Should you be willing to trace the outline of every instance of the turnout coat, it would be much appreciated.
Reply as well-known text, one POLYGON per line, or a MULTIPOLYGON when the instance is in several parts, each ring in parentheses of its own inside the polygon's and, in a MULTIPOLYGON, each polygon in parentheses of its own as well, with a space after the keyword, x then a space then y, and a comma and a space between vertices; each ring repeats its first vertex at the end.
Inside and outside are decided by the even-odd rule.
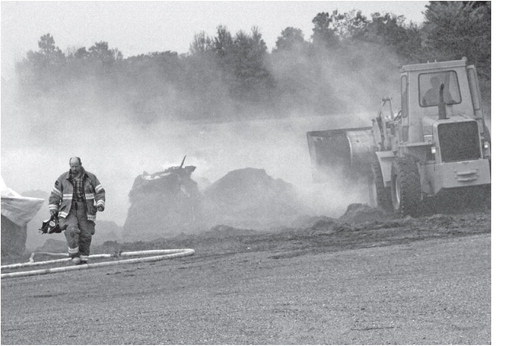
MULTIPOLYGON (((52 189, 49 199, 49 210, 58 210, 58 214, 59 218, 66 218, 68 215, 72 206, 72 201, 74 189, 73 186, 73 178, 68 171, 59 176, 52 189)), ((84 170, 83 179, 83 184, 87 210, 87 215, 88 221, 96 221, 97 206, 105 206, 105 191, 101 184, 95 175, 84 170)))

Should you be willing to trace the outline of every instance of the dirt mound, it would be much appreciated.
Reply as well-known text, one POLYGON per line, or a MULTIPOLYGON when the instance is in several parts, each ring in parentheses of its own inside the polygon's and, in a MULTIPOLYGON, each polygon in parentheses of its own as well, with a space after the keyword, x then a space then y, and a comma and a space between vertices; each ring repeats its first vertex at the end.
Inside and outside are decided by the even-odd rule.
POLYGON ((268 175, 264 169, 245 168, 236 170, 230 172, 207 188, 205 192, 206 202, 206 209, 210 221, 216 224, 223 224, 236 227, 255 228, 271 227, 278 225, 287 225, 295 219, 306 212, 292 185, 280 179, 275 179, 268 175))
POLYGON ((299 200, 292 185, 280 179, 274 179, 267 174, 264 169, 246 168, 232 171, 205 189, 204 193, 200 192, 197 184, 191 177, 194 167, 190 166, 184 168, 172 167, 162 172, 151 174, 144 173, 136 178, 129 196, 131 204, 124 227, 123 240, 141 240, 159 237, 171 238, 182 233, 192 234, 211 227, 214 232, 228 232, 228 228, 222 231, 221 227, 235 227, 241 229, 260 229, 288 225, 296 218, 309 212, 299 200))
POLYGON ((136 178, 129 194, 131 204, 124 227, 124 239, 143 239, 152 236, 173 236, 185 230, 194 228, 201 223, 201 197, 196 182, 190 178, 195 169, 194 165, 183 167, 170 167, 164 171, 152 174, 144 173, 136 178))
POLYGON ((353 224, 357 224, 366 222, 383 221, 389 217, 382 210, 375 208, 369 207, 371 206, 364 204, 354 203, 349 205, 345 213, 340 218, 339 216, 339 221, 353 224))

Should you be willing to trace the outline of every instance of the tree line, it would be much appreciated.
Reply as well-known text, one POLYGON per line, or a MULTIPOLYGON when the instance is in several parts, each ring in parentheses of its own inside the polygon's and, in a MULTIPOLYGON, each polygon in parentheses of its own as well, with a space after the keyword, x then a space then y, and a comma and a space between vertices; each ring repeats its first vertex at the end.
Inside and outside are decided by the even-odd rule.
POLYGON ((396 68, 403 64, 438 60, 459 59, 465 56, 477 66, 486 110, 490 109, 491 21, 491 2, 447 2, 433 1, 426 5, 423 23, 418 25, 407 21, 403 15, 374 13, 367 17, 360 11, 317 13, 313 19, 312 35, 308 38, 299 28, 287 27, 279 35, 273 48, 269 51, 258 28, 252 27, 250 34, 243 31, 233 34, 224 26, 219 26, 214 37, 203 32, 196 34, 187 53, 181 54, 171 51, 155 52, 128 57, 102 40, 87 48, 69 49, 65 52, 57 46, 51 33, 40 37, 37 51, 29 51, 24 59, 17 64, 16 72, 23 96, 35 102, 40 97, 53 96, 86 105, 93 100, 105 107, 124 107, 136 120, 148 122, 161 117, 177 119, 220 119, 252 117, 265 114, 276 115, 296 113, 327 114, 358 109, 372 109, 385 93, 397 94, 399 77, 396 68))

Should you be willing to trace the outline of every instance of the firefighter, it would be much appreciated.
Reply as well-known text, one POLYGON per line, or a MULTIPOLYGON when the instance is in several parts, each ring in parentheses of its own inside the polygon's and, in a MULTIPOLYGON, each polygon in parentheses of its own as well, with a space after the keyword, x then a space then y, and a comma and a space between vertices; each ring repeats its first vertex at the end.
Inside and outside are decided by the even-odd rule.
POLYGON ((105 191, 101 184, 95 175, 83 169, 80 157, 72 157, 69 161, 70 169, 58 177, 51 192, 49 199, 49 209, 51 215, 57 215, 59 219, 59 226, 64 232, 68 245, 68 253, 74 264, 87 264, 92 237, 95 232, 95 221, 97 212, 103 212, 105 207, 105 191))

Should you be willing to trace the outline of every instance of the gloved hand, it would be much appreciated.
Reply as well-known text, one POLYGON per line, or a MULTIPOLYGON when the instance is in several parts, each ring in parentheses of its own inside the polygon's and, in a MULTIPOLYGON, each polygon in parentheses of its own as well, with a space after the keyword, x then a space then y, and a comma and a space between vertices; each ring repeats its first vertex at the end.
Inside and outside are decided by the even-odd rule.
POLYGON ((103 212, 104 210, 104 206, 100 205, 98 206, 97 207, 97 211, 99 212, 103 212))
POLYGON ((58 210, 54 209, 50 210, 50 215, 53 216, 57 215, 58 214, 58 210))

